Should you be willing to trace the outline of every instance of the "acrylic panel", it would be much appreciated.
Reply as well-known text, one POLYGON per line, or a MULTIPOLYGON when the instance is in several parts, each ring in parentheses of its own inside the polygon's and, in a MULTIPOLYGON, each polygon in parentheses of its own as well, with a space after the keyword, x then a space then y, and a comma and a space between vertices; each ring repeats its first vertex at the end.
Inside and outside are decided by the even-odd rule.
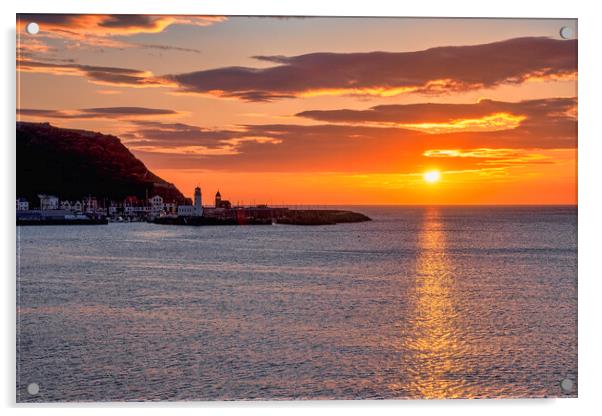
POLYGON ((24 14, 17 16, 16 230, 17 240, 17 353, 16 386, 18 402, 225 400, 509 398, 577 397, 577 21, 573 19, 476 19, 24 14))

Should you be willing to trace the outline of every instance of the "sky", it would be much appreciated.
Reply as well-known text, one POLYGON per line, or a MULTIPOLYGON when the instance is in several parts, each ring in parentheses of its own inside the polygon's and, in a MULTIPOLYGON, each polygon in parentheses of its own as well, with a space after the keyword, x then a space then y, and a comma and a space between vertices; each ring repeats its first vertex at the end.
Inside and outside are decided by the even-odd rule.
POLYGON ((148 168, 190 196, 199 184, 207 200, 219 189, 223 197, 239 204, 307 204, 311 205, 392 204, 577 204, 577 40, 560 38, 560 27, 577 29, 575 20, 543 19, 337 18, 114 15, 45 15, 19 15, 17 21, 17 119, 116 135, 148 168), (38 35, 27 34, 24 25, 33 21, 41 26, 38 35))

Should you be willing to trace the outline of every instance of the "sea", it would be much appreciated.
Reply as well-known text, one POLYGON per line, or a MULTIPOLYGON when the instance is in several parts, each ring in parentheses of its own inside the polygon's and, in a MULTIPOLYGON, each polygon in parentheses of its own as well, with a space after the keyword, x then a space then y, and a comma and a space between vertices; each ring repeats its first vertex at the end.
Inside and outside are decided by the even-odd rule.
POLYGON ((577 208, 573 206, 356 206, 344 208, 369 215, 373 222, 319 226, 268 225, 262 226, 183 226, 130 223, 84 226, 17 226, 17 402, 94 401, 159 401, 347 399, 523 398, 577 397, 577 208))

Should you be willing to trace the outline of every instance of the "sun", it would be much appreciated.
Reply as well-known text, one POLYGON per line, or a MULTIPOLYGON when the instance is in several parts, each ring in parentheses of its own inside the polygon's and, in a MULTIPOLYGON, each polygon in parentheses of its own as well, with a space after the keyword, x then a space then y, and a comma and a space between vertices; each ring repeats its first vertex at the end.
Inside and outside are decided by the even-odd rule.
POLYGON ((437 170, 432 170, 424 173, 423 176, 424 180, 428 183, 434 183, 439 181, 441 176, 440 172, 437 170))

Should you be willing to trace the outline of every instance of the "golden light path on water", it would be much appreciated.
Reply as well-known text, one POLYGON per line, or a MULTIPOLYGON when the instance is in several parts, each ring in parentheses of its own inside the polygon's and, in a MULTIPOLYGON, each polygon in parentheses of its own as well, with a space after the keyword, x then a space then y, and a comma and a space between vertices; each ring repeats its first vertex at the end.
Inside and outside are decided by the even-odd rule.
POLYGON ((408 373, 401 376, 401 383, 389 386, 394 390, 403 389, 412 397, 433 398, 473 398, 462 375, 468 370, 463 367, 463 360, 458 359, 464 351, 460 324, 454 301, 455 278, 451 261, 446 252, 446 236, 445 225, 437 207, 431 207, 425 213, 418 238, 419 253, 417 257, 414 289, 413 304, 410 308, 411 318, 407 321, 412 323, 408 332, 403 337, 403 348, 408 356, 404 361, 404 367, 408 373))

